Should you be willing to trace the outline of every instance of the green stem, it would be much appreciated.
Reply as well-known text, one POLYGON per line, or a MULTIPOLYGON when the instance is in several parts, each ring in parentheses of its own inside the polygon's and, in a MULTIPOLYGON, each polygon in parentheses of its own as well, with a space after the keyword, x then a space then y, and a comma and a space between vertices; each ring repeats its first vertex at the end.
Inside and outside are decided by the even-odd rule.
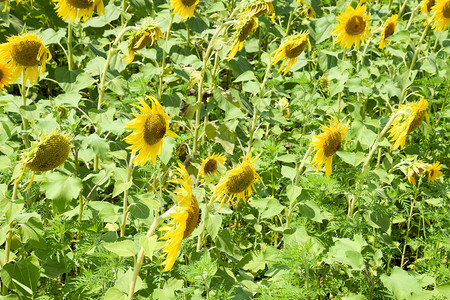
POLYGON ((121 21, 121 26, 124 27, 126 22, 125 21, 125 16, 124 18, 125 11, 127 7, 127 3, 126 0, 122 0, 122 6, 121 21))
POLYGON ((299 185, 298 184, 301 172, 306 161, 306 160, 312 151, 313 149, 310 145, 309 147, 303 158, 299 167, 297 171, 296 177, 295 180, 295 186, 299 185))
POLYGON ((410 231, 410 225, 414 207, 415 205, 416 200, 418 196, 419 188, 420 187, 422 178, 420 178, 417 186, 416 189, 412 204, 411 204, 409 216, 407 222, 407 229, 402 254, 400 267, 403 268, 405 256, 406 249, 408 238, 410 231))
MULTIPOLYGON (((143 247, 141 247, 136 261, 135 264, 133 276, 128 295, 129 300, 133 299, 133 297, 138 276, 144 260, 145 256, 145 251, 143 247)), ((160 224, 170 216, 169 211, 167 211, 162 215, 156 218, 148 231, 146 236, 149 238, 151 237, 159 224, 160 224)))
POLYGON ((174 14, 171 14, 171 16, 166 34, 165 41, 165 45, 162 50, 163 50, 162 65, 161 64, 162 68, 161 74, 159 80, 159 82, 158 95, 161 100, 163 84, 163 79, 165 74, 166 62, 166 50, 168 43, 170 39, 170 35, 172 24, 173 24, 174 14))
POLYGON ((202 249, 204 242, 204 234, 205 230, 206 222, 209 217, 209 213, 210 209, 212 203, 210 202, 206 205, 204 221, 202 225, 202 229, 200 235, 198 236, 197 245, 196 251, 198 252, 202 249))
MULTIPOLYGON (((79 194, 79 208, 78 221, 80 228, 81 226, 82 216, 83 212, 84 204, 82 192, 82 189, 79 194)), ((77 234, 78 240, 81 236, 81 231, 79 228, 77 234)))
POLYGON ((190 30, 189 26, 187 22, 185 22, 187 33, 187 44, 190 45, 190 30))
POLYGON ((67 42, 68 48, 68 66, 69 70, 75 69, 74 68, 73 56, 72 37, 73 33, 72 26, 72 22, 69 21, 68 24, 68 38, 67 42))
MULTIPOLYGON (((23 80, 22 85, 20 90, 22 98, 22 105, 24 106, 28 105, 26 103, 26 89, 25 72, 23 72, 22 77, 23 75, 23 80)), ((24 140, 25 148, 29 148, 30 146, 28 133, 25 133, 24 136, 24 140)), ((24 117, 22 116, 24 131, 28 130, 29 125, 28 120, 24 117)))
POLYGON ((408 0, 405 0, 399 11, 398 16, 401 17, 404 10, 408 2, 408 0))
MULTIPOLYGON (((124 192, 123 209, 123 216, 122 220, 120 236, 123 237, 125 236, 125 232, 127 219, 128 211, 128 200, 127 202, 128 196, 128 189, 129 191, 128 187, 124 192)), ((133 166, 135 155, 135 153, 132 153, 130 157, 130 158, 127 169, 127 183, 131 181, 133 170, 133 166)))
POLYGON ((290 29, 291 21, 292 23, 293 15, 295 10, 291 12, 289 16, 288 22, 285 33, 283 37, 284 38, 286 38, 290 29))

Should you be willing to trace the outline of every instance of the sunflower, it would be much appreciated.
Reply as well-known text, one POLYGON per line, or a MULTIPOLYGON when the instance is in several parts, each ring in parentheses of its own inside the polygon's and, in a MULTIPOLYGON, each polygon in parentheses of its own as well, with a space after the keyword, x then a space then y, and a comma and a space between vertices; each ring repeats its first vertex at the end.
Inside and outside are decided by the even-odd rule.
POLYGON ((397 13, 396 15, 392 15, 385 23, 383 27, 381 38, 381 39, 378 45, 382 50, 389 42, 389 40, 385 40, 389 37, 395 32, 397 24, 396 24, 398 17, 397 13))
POLYGON ((43 172, 52 170, 63 164, 66 159, 67 159, 70 152, 69 135, 63 132, 59 133, 54 129, 48 136, 43 136, 40 142, 34 145, 31 150, 23 155, 24 157, 21 162, 23 168, 21 173, 14 183, 19 181, 27 168, 33 171, 30 181, 26 190, 30 188, 36 172, 43 172))
POLYGON ((427 171, 428 173, 428 181, 434 183, 441 174, 443 174, 441 170, 442 167, 438 161, 432 165, 428 165, 427 171))
POLYGON ((125 64, 131 63, 134 59, 134 52, 146 47, 149 43, 151 47, 154 42, 159 40, 160 37, 164 38, 162 32, 157 23, 152 19, 147 19, 143 24, 143 25, 139 27, 139 31, 136 31, 131 34, 128 39, 128 46, 129 54, 128 58, 125 62, 125 64))
POLYGON ((416 182, 415 177, 419 175, 424 175, 426 170, 427 170, 430 165, 429 164, 428 164, 420 161, 416 162, 410 166, 407 176, 409 183, 416 185, 416 182))
POLYGON ((366 5, 361 6, 361 1, 355 9, 349 5, 347 7, 345 12, 341 12, 339 16, 336 19, 340 22, 334 28, 333 34, 337 34, 337 39, 336 37, 335 43, 340 42, 341 47, 346 48, 351 48, 354 43, 359 50, 360 42, 364 43, 367 42, 367 36, 371 37, 369 26, 370 13, 365 16, 366 10, 366 5))
POLYGON ((435 1, 433 0, 424 0, 421 4, 421 10, 423 13, 430 14, 431 10, 431 8, 435 5, 435 1))
POLYGON ((55 8, 58 16, 64 20, 68 19, 69 22, 74 22, 75 20, 85 22, 87 19, 92 18, 94 9, 96 6, 98 15, 105 14, 103 0, 53 0, 58 3, 55 8))
POLYGON ((305 50, 306 46, 311 48, 309 39, 308 38, 308 32, 301 32, 303 33, 296 34, 291 36, 285 41, 281 44, 279 48, 272 53, 274 57, 271 62, 271 64, 275 64, 282 59, 284 59, 278 71, 279 73, 283 69, 287 61, 289 61, 284 71, 283 75, 285 75, 289 70, 296 62, 299 55, 305 50))
POLYGON ((317 151, 312 161, 313 166, 317 165, 316 172, 320 170, 323 164, 325 163, 325 173, 327 178, 331 175, 332 171, 332 163, 333 155, 340 149, 342 141, 344 135, 348 129, 348 125, 349 124, 345 125, 339 122, 336 118, 332 116, 329 120, 330 126, 321 125, 324 132, 319 135, 314 134, 315 140, 311 144, 315 151, 317 151), (333 118, 334 124, 332 121, 333 118))
POLYGON ((260 157, 261 153, 251 160, 251 152, 248 157, 242 156, 242 163, 237 167, 227 172, 224 178, 222 178, 215 188, 211 201, 213 202, 220 201, 220 208, 224 206, 227 202, 233 204, 233 201, 236 197, 236 205, 241 198, 246 202, 246 198, 250 197, 255 189, 254 181, 262 181, 256 170, 255 161, 260 157))
POLYGON ((11 71, 11 82, 16 81, 22 72, 24 72, 24 81, 25 83, 28 79, 32 85, 45 70, 46 62, 51 59, 51 55, 49 51, 42 42, 36 35, 26 33, 21 35, 8 37, 8 41, 6 43, 0 44, 0 61, 8 64, 11 71))
POLYGON ((305 6, 307 7, 303 10, 303 14, 304 14, 309 18, 315 18, 316 14, 316 13, 312 6, 308 5, 305 6))
MULTIPOLYGON (((217 154, 213 153, 212 155, 208 152, 208 157, 204 160, 203 161, 198 175, 201 177, 206 178, 210 176, 218 174, 218 165, 217 163, 224 165, 226 159, 224 155, 222 154, 217 154)), ((203 178, 202 181, 203 183, 203 178)))
POLYGON ((199 0, 171 0, 171 4, 170 9, 174 9, 173 10, 172 14, 178 14, 181 20, 186 19, 184 18, 189 18, 193 17, 194 11, 196 6, 199 2, 199 0))
POLYGON ((258 21, 256 17, 250 14, 244 17, 238 24, 235 29, 234 36, 234 42, 232 47, 229 51, 227 57, 226 57, 228 61, 234 58, 236 54, 243 46, 244 42, 250 34, 255 31, 258 27, 258 21))
POLYGON ((165 114, 163 108, 155 98, 146 96, 152 103, 152 109, 141 99, 137 98, 142 106, 136 106, 143 114, 132 114, 136 118, 126 123, 125 128, 135 128, 134 132, 129 135, 125 140, 128 143, 132 145, 126 148, 131 149, 132 153, 139 152, 135 159, 136 164, 145 165, 150 158, 154 165, 156 164, 156 159, 157 155, 161 154, 164 140, 166 134, 171 137, 176 137, 177 135, 169 129, 169 125, 168 120, 170 120, 169 116, 165 114))
POLYGON ((174 264, 183 239, 187 238, 195 229, 198 224, 200 216, 200 211, 198 203, 195 196, 192 193, 192 184, 188 172, 181 163, 178 163, 177 171, 179 172, 180 178, 171 181, 171 182, 182 185, 174 193, 174 198, 179 206, 175 206, 170 214, 173 220, 158 230, 167 232, 161 239, 166 240, 170 239, 169 243, 163 248, 164 255, 166 255, 166 259, 163 263, 164 267, 163 272, 170 271, 174 264))
POLYGON ((2 89, 3 91, 5 86, 8 86, 11 81, 11 77, 12 71, 11 65, 6 64, 2 62, 0 62, 0 92, 2 89))
POLYGON ((406 105, 401 106, 397 112, 398 115, 392 124, 392 128, 389 130, 391 142, 395 142, 392 147, 393 151, 399 148, 397 147, 403 148, 405 144, 407 134, 412 132, 417 129, 422 122, 425 116, 428 124, 429 122, 428 115, 426 110, 428 106, 428 102, 424 98, 422 95, 420 101, 412 104, 406 105))
POLYGON ((442 0, 431 8, 434 12, 432 16, 431 16, 429 21, 433 23, 432 28, 436 31, 444 31, 450 23, 450 0, 442 0))
POLYGON ((250 15, 256 17, 258 17, 264 14, 267 15, 265 16, 270 15, 274 13, 274 7, 271 0, 270 1, 264 0, 258 0, 254 1, 250 4, 246 6, 240 14, 238 20, 241 21, 247 16, 250 15))

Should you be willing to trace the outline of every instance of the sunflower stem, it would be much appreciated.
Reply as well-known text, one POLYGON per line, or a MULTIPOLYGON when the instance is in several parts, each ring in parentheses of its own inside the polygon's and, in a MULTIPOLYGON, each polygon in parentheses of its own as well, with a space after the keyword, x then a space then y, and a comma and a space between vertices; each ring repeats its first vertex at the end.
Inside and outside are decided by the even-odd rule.
MULTIPOLYGON (((79 208, 78 221, 80 228, 81 226, 82 216, 83 212, 84 204, 82 192, 82 189, 79 193, 79 208)), ((81 229, 79 228, 77 232, 77 239, 80 239, 81 235, 81 229)))
MULTIPOLYGON (((127 219, 128 211, 128 203, 127 198, 128 200, 128 192, 129 188, 128 188, 124 191, 123 210, 123 216, 122 220, 120 236, 123 237, 125 236, 125 232, 127 219)), ((135 153, 132 153, 127 167, 127 183, 129 183, 132 177, 133 170, 133 166, 135 155, 135 153)))
POLYGON ((398 16, 401 17, 406 6, 408 2, 408 0, 405 0, 399 11, 398 16))
POLYGON ((190 29, 188 24, 187 21, 185 22, 187 33, 187 44, 190 45, 190 29))
MULTIPOLYGON (((26 89, 25 70, 22 75, 23 76, 23 80, 22 85, 20 90, 22 98, 22 105, 24 106, 28 105, 26 103, 26 89)), ((24 136, 24 143, 26 148, 29 148, 30 146, 28 133, 25 133, 24 136)), ((28 126, 29 124, 27 119, 26 118, 22 116, 24 131, 28 130, 28 126)))
POLYGON ((306 160, 310 154, 313 149, 313 147, 309 146, 309 147, 303 158, 299 167, 296 174, 295 181, 295 186, 297 186, 299 181, 300 175, 306 161, 306 160))
POLYGON ((290 13, 286 29, 285 33, 283 37, 283 39, 286 38, 289 32, 291 23, 293 18, 293 15, 295 10, 290 13))
POLYGON ((170 39, 170 35, 172 24, 173 24, 174 14, 171 14, 171 16, 166 34, 165 41, 165 45, 162 50, 163 50, 163 54, 162 61, 161 65, 162 69, 159 80, 158 95, 158 96, 160 100, 162 96, 163 80, 165 72, 166 64, 166 50, 168 43, 170 39))
POLYGON ((73 33, 72 26, 72 22, 69 21, 68 24, 68 37, 67 41, 68 51, 68 69, 70 70, 74 69, 73 55, 72 38, 73 33))
MULTIPOLYGON (((141 247, 140 251, 139 251, 137 259, 136 258, 132 281, 130 285, 128 296, 128 299, 131 300, 133 299, 133 297, 138 276, 144 260, 145 256, 145 252, 144 247, 141 247)), ((165 220, 170 216, 169 211, 167 211, 162 215, 154 219, 154 220, 151 226, 146 235, 147 238, 150 238, 153 234, 157 227, 158 226, 165 220)))
POLYGON ((199 236, 198 235, 197 246, 196 250, 198 253, 202 249, 204 242, 204 234, 206 225, 206 221, 209 217, 209 213, 211 205, 212 205, 211 201, 206 205, 204 221, 203 222, 201 232, 199 236))

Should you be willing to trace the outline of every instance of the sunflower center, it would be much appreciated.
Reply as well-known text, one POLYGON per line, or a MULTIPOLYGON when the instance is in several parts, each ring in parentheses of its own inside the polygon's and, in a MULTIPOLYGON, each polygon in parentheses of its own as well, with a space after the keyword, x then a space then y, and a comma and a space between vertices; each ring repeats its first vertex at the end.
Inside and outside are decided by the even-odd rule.
POLYGON ((38 60, 39 52, 40 48, 44 45, 40 41, 30 40, 22 40, 12 46, 11 51, 11 55, 15 62, 20 65, 28 67, 36 66, 41 62, 38 60))
POLYGON ((186 221, 186 228, 183 235, 183 239, 187 238, 195 229, 197 226, 199 222, 200 212, 199 206, 195 196, 192 195, 191 201, 191 205, 187 211, 188 213, 188 217, 186 221))
POLYGON ((444 6, 443 11, 443 13, 442 11, 444 17, 447 19, 449 19, 450 17, 450 2, 447 1, 444 6))
POLYGON ((228 180, 226 185, 229 193, 240 193, 246 190, 250 185, 253 181, 254 177, 254 173, 252 168, 251 166, 247 166, 243 168, 242 172, 236 175, 231 176, 228 180))
POLYGON ((385 32, 385 36, 383 37, 387 38, 389 37, 394 33, 395 29, 395 24, 393 23, 389 23, 386 27, 385 32))
POLYGON ((217 161, 214 159, 210 159, 205 163, 204 170, 205 174, 211 174, 217 171, 217 161))
MULTIPOLYGON (((0 82, 2 81, 4 74, 3 76, 3 72, 1 68, 0 69, 0 82)), ((0 0, 1 3, 2 0, 0 0)))
POLYGON ((149 44, 152 40, 151 36, 148 35, 144 37, 140 43, 138 44, 137 44, 142 35, 143 34, 140 34, 133 38, 131 45, 131 50, 135 51, 140 50, 149 44))
POLYGON ((144 139, 148 145, 153 145, 157 143, 165 136, 166 130, 166 121, 164 117, 160 114, 151 114, 147 119, 145 123, 144 132, 144 139))
POLYGON ((427 11, 430 12, 432 6, 434 6, 435 2, 434 0, 429 0, 429 2, 428 0, 426 4, 427 8, 427 11))
POLYGON ((80 9, 84 9, 92 7, 94 5, 94 1, 90 0, 67 0, 67 3, 71 6, 80 9))
POLYGON ((430 169, 429 172, 430 179, 431 178, 433 178, 434 174, 434 169, 430 169))
POLYGON ((241 42, 245 41, 246 39, 252 31, 253 28, 255 24, 255 18, 251 18, 241 29, 239 33, 238 40, 241 42))
POLYGON ((323 146, 325 156, 328 157, 333 155, 340 149, 342 140, 342 135, 338 132, 337 131, 332 133, 325 139, 323 146))
POLYGON ((190 7, 194 5, 196 2, 196 0, 181 0, 182 4, 186 7, 190 7))
POLYGON ((67 140, 64 136, 57 134, 49 137, 43 144, 39 145, 35 155, 30 161, 26 163, 26 167, 27 167, 33 171, 48 171, 53 169, 57 167, 63 163, 67 158, 69 154, 70 150, 70 146, 67 140))
POLYGON ((354 16, 350 18, 346 25, 346 33, 350 35, 360 35, 364 30, 366 25, 364 19, 360 16, 354 16))
POLYGON ((290 58, 294 58, 300 55, 304 50, 306 48, 307 42, 308 41, 304 40, 298 45, 290 44, 286 46, 285 51, 287 57, 290 58))
POLYGON ((422 122, 426 113, 426 110, 420 110, 422 111, 418 111, 415 115, 414 118, 410 124, 409 128, 408 129, 408 133, 410 133, 417 129, 422 122))

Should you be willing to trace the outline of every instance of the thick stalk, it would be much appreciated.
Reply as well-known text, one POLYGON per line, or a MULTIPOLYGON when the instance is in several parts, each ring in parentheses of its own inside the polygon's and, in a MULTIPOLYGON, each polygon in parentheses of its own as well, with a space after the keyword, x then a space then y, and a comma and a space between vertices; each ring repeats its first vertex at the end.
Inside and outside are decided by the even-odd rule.
POLYGON ((421 184, 422 178, 420 178, 417 186, 416 189, 412 204, 411 204, 409 216, 407 222, 407 229, 404 244, 403 250, 402 252, 401 263, 400 267, 403 268, 404 261, 405 257, 405 253, 407 244, 408 238, 410 231, 410 225, 414 207, 415 205, 416 200, 418 196, 419 189, 421 184))
POLYGON ((306 161, 306 160, 310 154, 313 149, 310 145, 309 147, 303 158, 299 167, 297 171, 296 177, 295 180, 295 186, 299 185, 298 184, 301 172, 306 161))
MULTIPOLYGON (((21 92, 22 100, 22 105, 24 106, 28 105, 26 103, 26 87, 25 74, 25 70, 22 75, 23 76, 23 80, 20 92, 21 92)), ((29 146, 30 146, 28 133, 25 133, 24 136, 24 140, 25 148, 29 148, 29 146)), ((28 120, 24 117, 22 116, 24 131, 28 130, 28 124, 29 126, 28 120)))
POLYGON ((415 50, 414 54, 409 70, 411 72, 416 62, 418 53, 420 49, 419 48, 420 45, 423 41, 425 37, 429 27, 429 24, 427 24, 418 43, 418 45, 415 50))
MULTIPOLYGON (((138 276, 144 260, 145 256, 145 251, 143 247, 141 247, 135 264, 132 282, 131 281, 128 297, 129 300, 133 299, 133 297, 138 276)), ((167 211, 162 215, 156 218, 147 233, 147 238, 151 237, 156 229, 158 225, 159 225, 166 219, 170 216, 169 211, 167 211)))
POLYGON ((69 21, 68 24, 68 37, 67 41, 68 49, 68 69, 70 70, 74 69, 73 55, 72 38, 72 22, 69 21))
MULTIPOLYGON (((124 191, 123 210, 123 216, 122 220, 120 236, 123 237, 125 236, 125 231, 127 219, 128 211, 128 200, 127 202, 128 196, 128 192, 129 188, 128 188, 124 191)), ((135 156, 135 153, 132 153, 127 167, 127 183, 130 182, 132 176, 133 170, 133 164, 135 156)))
POLYGON ((401 17, 406 6, 408 2, 408 0, 405 0, 399 11, 398 16, 401 17))
POLYGON ((289 16, 288 22, 285 33, 283 37, 284 38, 286 38, 287 34, 288 35, 290 28, 290 27, 292 20, 294 12, 295 11, 292 11, 289 16))
POLYGON ((162 95, 163 82, 163 78, 165 73, 166 63, 166 50, 168 43, 170 39, 170 35, 172 24, 173 24, 174 14, 171 14, 171 16, 166 34, 165 39, 165 47, 163 47, 163 51, 162 64, 161 63, 162 69, 161 74, 159 80, 159 82, 158 95, 160 99, 162 95))

